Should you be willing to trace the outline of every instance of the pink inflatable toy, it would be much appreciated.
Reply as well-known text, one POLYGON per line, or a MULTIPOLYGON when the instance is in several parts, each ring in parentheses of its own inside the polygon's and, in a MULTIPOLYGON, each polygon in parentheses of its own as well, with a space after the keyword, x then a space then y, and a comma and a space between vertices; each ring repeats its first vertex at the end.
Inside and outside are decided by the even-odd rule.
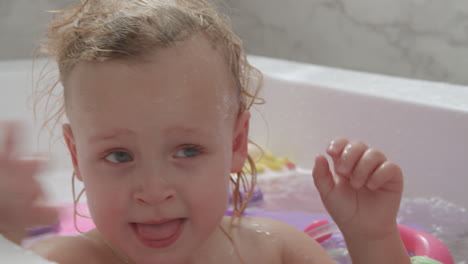
MULTIPOLYGON (((416 256, 424 256, 438 261, 444 264, 454 264, 454 261, 448 249, 441 241, 429 234, 417 230, 404 225, 399 224, 398 227, 401 237, 406 249, 416 256)), ((330 238, 331 237, 331 233, 339 231, 335 224, 331 224, 328 220, 319 220, 312 223, 303 230, 320 243, 321 243, 330 238)))
POLYGON ((454 261, 447 247, 439 240, 431 235, 417 230, 404 225, 400 225, 398 226, 400 233, 400 235, 405 245, 406 249, 413 253, 417 256, 425 256, 431 258, 440 262, 444 264, 454 264, 454 261))

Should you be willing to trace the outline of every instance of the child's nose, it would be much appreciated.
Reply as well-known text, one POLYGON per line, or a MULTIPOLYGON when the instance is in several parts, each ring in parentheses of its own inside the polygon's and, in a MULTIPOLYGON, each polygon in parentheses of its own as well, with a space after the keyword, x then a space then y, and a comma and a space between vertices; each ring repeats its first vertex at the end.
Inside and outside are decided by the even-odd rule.
POLYGON ((141 182, 141 186, 139 186, 139 190, 134 193, 134 199, 138 202, 144 204, 157 204, 169 200, 173 199, 175 196, 175 191, 166 180, 162 177, 154 176, 155 175, 147 177, 144 181, 141 182))

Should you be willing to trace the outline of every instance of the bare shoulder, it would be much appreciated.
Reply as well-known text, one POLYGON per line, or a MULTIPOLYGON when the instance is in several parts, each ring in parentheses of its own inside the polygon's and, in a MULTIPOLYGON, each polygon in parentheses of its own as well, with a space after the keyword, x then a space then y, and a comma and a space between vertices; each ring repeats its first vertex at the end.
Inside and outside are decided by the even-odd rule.
POLYGON ((59 237, 55 237, 44 240, 34 244, 29 248, 37 254, 49 260, 62 264, 89 263, 91 264, 98 263, 99 258, 98 247, 95 242, 88 238, 81 236, 63 236, 59 237))
POLYGON ((268 218, 254 217, 245 217, 238 221, 238 226, 244 237, 248 236, 250 241, 256 241, 258 249, 258 244, 267 244, 266 249, 270 252, 278 252, 277 260, 278 258, 280 263, 286 263, 290 264, 299 263, 308 263, 312 264, 317 263, 323 264, 334 263, 323 248, 314 240, 304 232, 290 225, 280 221, 268 218))

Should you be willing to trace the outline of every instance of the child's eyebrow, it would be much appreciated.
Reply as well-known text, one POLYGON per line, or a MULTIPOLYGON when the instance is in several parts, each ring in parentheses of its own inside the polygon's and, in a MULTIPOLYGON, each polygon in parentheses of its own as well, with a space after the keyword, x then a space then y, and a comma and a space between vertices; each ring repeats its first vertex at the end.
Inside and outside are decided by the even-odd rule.
POLYGON ((136 134, 135 132, 129 129, 117 129, 115 130, 114 130, 109 133, 104 133, 93 135, 93 136, 89 138, 88 142, 91 143, 98 141, 110 140, 123 135, 130 136, 135 136, 136 134))
MULTIPOLYGON (((112 131, 98 134, 91 136, 87 142, 92 143, 99 141, 111 140, 123 136, 136 136, 136 132, 130 129, 117 129, 112 131)), ((176 126, 165 129, 163 132, 165 136, 168 136, 176 134, 179 135, 183 134, 186 135, 209 136, 203 129, 193 127, 177 126, 176 126)))
POLYGON ((170 127, 164 130, 164 135, 169 136, 169 135, 178 134, 195 135, 208 136, 208 133, 207 133, 202 129, 194 127, 176 126, 172 126, 174 127, 170 127))

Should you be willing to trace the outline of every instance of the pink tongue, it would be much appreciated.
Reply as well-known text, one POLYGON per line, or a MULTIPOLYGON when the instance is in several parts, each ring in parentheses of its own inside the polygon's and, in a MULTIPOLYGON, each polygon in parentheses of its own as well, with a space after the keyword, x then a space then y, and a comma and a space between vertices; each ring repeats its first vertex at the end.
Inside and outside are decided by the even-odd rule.
POLYGON ((180 223, 181 220, 174 220, 161 224, 136 224, 136 230, 139 235, 144 238, 150 240, 163 240, 168 238, 175 234, 178 230, 180 223))

